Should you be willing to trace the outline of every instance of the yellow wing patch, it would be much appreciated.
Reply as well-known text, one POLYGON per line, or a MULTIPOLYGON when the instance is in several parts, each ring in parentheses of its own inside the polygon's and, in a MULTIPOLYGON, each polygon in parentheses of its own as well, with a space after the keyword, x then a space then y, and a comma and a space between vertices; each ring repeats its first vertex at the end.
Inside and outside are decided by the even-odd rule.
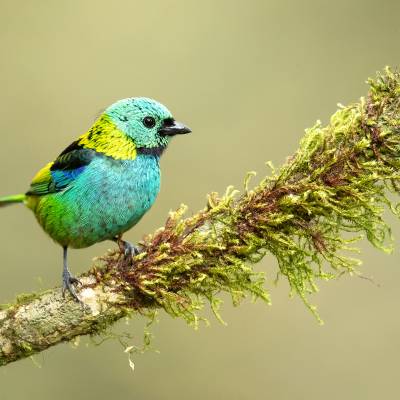
POLYGON ((96 122, 89 131, 80 137, 78 143, 86 148, 92 149, 98 152, 102 153, 115 159, 124 160, 131 160, 135 159, 137 154, 135 145, 132 140, 127 137, 122 131, 120 131, 107 115, 103 114, 96 122))
POLYGON ((48 184, 51 179, 51 173, 50 169, 54 162, 50 162, 37 173, 34 177, 31 183, 31 186, 34 186, 44 184, 48 184))
POLYGON ((30 209, 35 210, 37 206, 40 201, 40 193, 48 191, 48 186, 52 178, 50 169, 54 162, 50 162, 37 173, 34 177, 31 183, 30 189, 26 196, 26 204, 30 209))

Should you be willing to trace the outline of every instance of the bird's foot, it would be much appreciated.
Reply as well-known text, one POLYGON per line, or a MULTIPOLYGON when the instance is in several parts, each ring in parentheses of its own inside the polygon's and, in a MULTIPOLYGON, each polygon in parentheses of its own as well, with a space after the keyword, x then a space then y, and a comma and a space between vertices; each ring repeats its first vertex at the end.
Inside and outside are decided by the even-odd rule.
POLYGON ((136 255, 140 254, 140 248, 137 247, 128 242, 118 238, 117 242, 120 249, 120 251, 124 258, 124 261, 125 265, 132 265, 132 260, 136 255))
POLYGON ((137 247, 126 241, 124 241, 123 244, 124 247, 123 248, 124 256, 127 257, 133 258, 134 257, 140 253, 140 249, 137 247))
POLYGON ((82 302, 77 295, 75 287, 75 285, 82 285, 82 283, 76 278, 72 276, 68 269, 67 269, 63 271, 63 275, 62 277, 63 281, 63 285, 62 292, 64 299, 65 297, 65 293, 68 289, 68 291, 76 301, 82 304, 82 302))

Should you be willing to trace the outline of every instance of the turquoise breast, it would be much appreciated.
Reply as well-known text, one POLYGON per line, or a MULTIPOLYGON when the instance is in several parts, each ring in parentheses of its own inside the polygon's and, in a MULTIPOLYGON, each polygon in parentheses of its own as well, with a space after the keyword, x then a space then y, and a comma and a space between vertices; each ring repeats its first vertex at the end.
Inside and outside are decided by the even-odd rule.
POLYGON ((127 231, 137 223, 153 204, 160 189, 160 177, 159 160, 157 156, 140 154, 133 160, 115 160, 109 157, 98 157, 92 161, 81 175, 65 191, 44 196, 37 205, 36 212, 37 219, 47 233, 57 242, 63 246, 75 248, 83 248, 105 240, 109 240, 127 231))

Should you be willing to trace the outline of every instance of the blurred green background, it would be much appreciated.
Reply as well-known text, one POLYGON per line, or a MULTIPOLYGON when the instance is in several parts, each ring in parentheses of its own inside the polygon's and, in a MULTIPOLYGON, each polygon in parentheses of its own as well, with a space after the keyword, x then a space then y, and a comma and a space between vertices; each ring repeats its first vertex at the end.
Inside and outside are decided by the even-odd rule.
MULTIPOLYGON (((227 1, 168 1, 100 0, 36 1, 0 0, 0 100, 1 126, 0 167, 1 193, 5 195, 25 191, 34 173, 89 127, 100 110, 120 98, 135 96, 154 97, 168 106, 176 117, 192 127, 194 134, 176 139, 162 160, 163 180, 161 193, 153 209, 127 237, 134 242, 163 223, 169 210, 184 202, 195 212, 204 205, 206 192, 223 191, 229 183, 241 187, 245 171, 257 170, 262 177, 267 171, 263 162, 271 159, 278 166, 296 149, 304 129, 319 119, 326 123, 338 104, 352 102, 366 93, 365 79, 386 65, 399 66, 400 3, 396 1, 227 1)), ((322 291, 310 299, 318 306, 326 325, 320 327, 298 299, 289 299, 287 284, 282 281, 276 289, 272 283, 277 267, 270 257, 259 266, 268 272, 273 307, 247 302, 236 310, 227 302, 221 311, 229 326, 224 327, 211 317, 211 326, 196 331, 161 314, 159 324, 153 327, 155 347, 160 351, 135 356, 136 372, 129 369, 127 356, 115 340, 96 347, 84 338, 76 351, 65 343, 34 358, 41 368, 28 359, 0 369, 1 400, 38 399, 260 399, 390 399, 398 397, 400 320, 398 310, 400 300, 398 251, 388 256, 363 244, 364 273, 381 286, 354 277, 319 285, 322 291)), ((17 293, 51 287, 60 283, 61 251, 41 230, 29 211, 20 206, 1 210, 0 228, 0 302, 10 301, 17 293)), ((71 253, 71 269, 77 273, 86 270, 94 257, 113 245, 107 243, 71 253)), ((138 344, 141 339, 143 321, 139 317, 123 328, 136 334, 138 344)), ((395 237, 400 238, 400 222, 392 220, 395 237)))

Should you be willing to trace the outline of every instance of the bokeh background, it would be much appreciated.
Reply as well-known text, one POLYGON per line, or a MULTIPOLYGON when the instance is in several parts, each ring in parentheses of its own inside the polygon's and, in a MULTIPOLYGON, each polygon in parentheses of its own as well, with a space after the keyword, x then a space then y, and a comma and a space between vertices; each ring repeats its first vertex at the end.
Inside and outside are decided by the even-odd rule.
MULTIPOLYGON (((394 0, 370 1, 193 0, 185 1, 88 0, 48 1, 0 0, 0 139, 0 195, 24 192, 35 172, 90 126, 100 109, 121 98, 135 96, 154 97, 167 105, 178 119, 188 123, 194 134, 176 139, 162 160, 163 178, 162 191, 153 209, 127 237, 134 242, 164 223, 168 211, 185 202, 194 212, 204 205, 207 192, 224 190, 230 183, 240 187, 246 171, 257 170, 261 178, 267 171, 264 162, 271 159, 277 167, 296 149, 305 129, 319 119, 326 123, 338 103, 350 103, 366 93, 365 79, 387 65, 400 65, 400 3, 394 0)), ((222 326, 211 316, 211 326, 195 330, 162 314, 152 330, 155 335, 154 346, 160 353, 152 351, 134 357, 136 368, 133 374, 120 344, 113 339, 97 347, 84 338, 76 350, 66 343, 35 357, 0 369, 1 400, 38 399, 262 399, 392 399, 398 397, 400 316, 400 271, 398 251, 389 256, 363 244, 364 275, 373 276, 376 284, 360 278, 345 278, 320 285, 321 291, 310 300, 318 306, 326 325, 320 327, 299 299, 289 299, 287 285, 282 279, 277 288, 272 283, 277 269, 273 259, 268 257, 258 268, 267 271, 273 306, 247 302, 235 310, 227 301, 221 313, 229 326, 222 326)), ((44 235, 28 209, 12 207, 0 211, 0 302, 11 301, 17 293, 51 287, 60 283, 61 250, 44 235)), ((108 243, 71 253, 71 268, 75 273, 86 271, 94 257, 113 245, 108 243)), ((140 344, 143 321, 140 317, 117 329, 132 331, 140 344)), ((394 236, 400 239, 400 223, 392 219, 394 236)))

